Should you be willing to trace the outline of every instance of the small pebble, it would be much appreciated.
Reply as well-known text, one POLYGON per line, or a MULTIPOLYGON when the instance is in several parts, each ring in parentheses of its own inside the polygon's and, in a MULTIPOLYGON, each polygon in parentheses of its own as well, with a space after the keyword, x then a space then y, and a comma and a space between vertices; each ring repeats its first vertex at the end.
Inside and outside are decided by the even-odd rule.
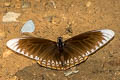
POLYGON ((86 7, 90 7, 91 6, 91 2, 89 0, 86 5, 86 7))
POLYGON ((9 2, 5 2, 4 5, 6 7, 10 7, 11 3, 9 2))
POLYGON ((43 18, 49 22, 53 22, 52 21, 55 16, 48 16, 43 18))
POLYGON ((16 3, 15 8, 21 8, 22 5, 20 3, 16 3))
POLYGON ((3 52, 3 58, 7 58, 12 52, 11 50, 5 50, 7 51, 3 52))
POLYGON ((5 22, 18 22, 18 20, 15 20, 22 14, 13 12, 9 12, 7 13, 3 16, 3 17, 2 21, 5 22))
POLYGON ((4 31, 0 30, 0 40, 4 38, 5 38, 6 35, 4 31))
POLYGON ((17 76, 14 76, 9 79, 10 80, 18 80, 17 76))
POLYGON ((26 22, 23 26, 21 30, 22 33, 27 32, 34 32, 35 28, 35 26, 32 20, 30 20, 26 22))
POLYGON ((29 2, 23 2, 22 7, 23 8, 30 8, 31 7, 31 3, 29 2))

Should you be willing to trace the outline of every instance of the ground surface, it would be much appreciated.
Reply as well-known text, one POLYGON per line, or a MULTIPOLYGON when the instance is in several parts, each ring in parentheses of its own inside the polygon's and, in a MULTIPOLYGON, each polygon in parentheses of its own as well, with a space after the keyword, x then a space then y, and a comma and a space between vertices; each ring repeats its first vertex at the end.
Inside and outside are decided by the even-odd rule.
POLYGON ((120 0, 30 0, 32 1, 26 0, 0 0, 0 80, 120 80, 120 27, 120 0), (112 29, 116 33, 115 37, 110 43, 90 57, 89 58, 86 62, 81 64, 77 67, 79 71, 79 73, 71 75, 67 77, 64 76, 63 71, 57 71, 48 69, 41 67, 34 61, 25 57, 19 55, 13 52, 6 47, 6 44, 7 40, 17 37, 21 36, 20 30, 25 22, 29 20, 30 18, 34 21, 36 28, 34 34, 35 34, 44 38, 50 39, 55 41, 58 36, 63 36, 65 40, 66 39, 83 32, 91 30, 109 28, 107 29, 112 29), (2 21, 3 17, 7 12, 12 12, 10 11, 22 14, 17 18, 18 22, 4 22, 2 21))

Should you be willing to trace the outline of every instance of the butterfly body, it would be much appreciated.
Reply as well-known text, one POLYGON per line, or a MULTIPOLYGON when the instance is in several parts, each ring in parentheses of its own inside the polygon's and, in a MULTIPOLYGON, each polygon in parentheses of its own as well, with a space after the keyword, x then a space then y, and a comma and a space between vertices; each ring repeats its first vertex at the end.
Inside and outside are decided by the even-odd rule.
POLYGON ((42 66, 53 69, 60 70, 65 70, 70 68, 78 64, 79 64, 84 61, 87 60, 88 56, 92 54, 102 47, 107 43, 113 39, 114 35, 115 35, 113 31, 108 29, 104 29, 102 30, 95 30, 86 32, 73 37, 64 41, 63 41, 62 37, 58 37, 57 42, 56 42, 46 39, 34 37, 31 37, 17 38, 9 40, 7 43, 8 48, 9 48, 14 51, 25 56, 35 60, 42 66))
POLYGON ((57 40, 57 46, 59 50, 60 53, 63 52, 64 43, 63 42, 63 38, 62 37, 58 37, 57 40))

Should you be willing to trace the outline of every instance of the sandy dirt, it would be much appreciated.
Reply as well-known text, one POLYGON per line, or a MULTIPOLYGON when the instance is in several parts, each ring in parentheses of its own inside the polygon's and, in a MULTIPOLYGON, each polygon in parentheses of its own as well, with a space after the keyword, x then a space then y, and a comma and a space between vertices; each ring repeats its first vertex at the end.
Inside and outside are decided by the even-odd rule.
POLYGON ((0 0, 0 80, 120 80, 120 28, 120 0, 30 0, 0 0), (66 39, 86 31, 99 29, 103 29, 107 28, 113 30, 115 33, 115 38, 107 45, 103 48, 98 51, 93 55, 89 57, 87 61, 77 66, 77 69, 80 71, 76 74, 74 74, 67 77, 64 76, 64 71, 60 71, 52 70, 45 68, 39 66, 36 62, 32 60, 17 54, 6 47, 6 42, 10 39, 22 36, 20 32, 21 29, 25 22, 26 22, 31 19, 34 21, 36 29, 35 30, 34 34, 38 36, 56 41, 57 36, 63 36, 65 40, 66 39), (3 17, 7 12, 14 12, 22 14, 17 18, 18 22, 4 22, 2 21, 3 17))

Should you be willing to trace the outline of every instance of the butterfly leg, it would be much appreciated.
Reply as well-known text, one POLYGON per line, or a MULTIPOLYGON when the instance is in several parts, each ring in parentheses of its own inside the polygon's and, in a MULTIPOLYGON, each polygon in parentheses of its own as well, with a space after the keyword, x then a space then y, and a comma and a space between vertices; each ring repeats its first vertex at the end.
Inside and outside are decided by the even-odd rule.
POLYGON ((68 76, 79 72, 79 69, 78 71, 76 66, 74 67, 73 67, 66 71, 64 73, 65 76, 68 76))

